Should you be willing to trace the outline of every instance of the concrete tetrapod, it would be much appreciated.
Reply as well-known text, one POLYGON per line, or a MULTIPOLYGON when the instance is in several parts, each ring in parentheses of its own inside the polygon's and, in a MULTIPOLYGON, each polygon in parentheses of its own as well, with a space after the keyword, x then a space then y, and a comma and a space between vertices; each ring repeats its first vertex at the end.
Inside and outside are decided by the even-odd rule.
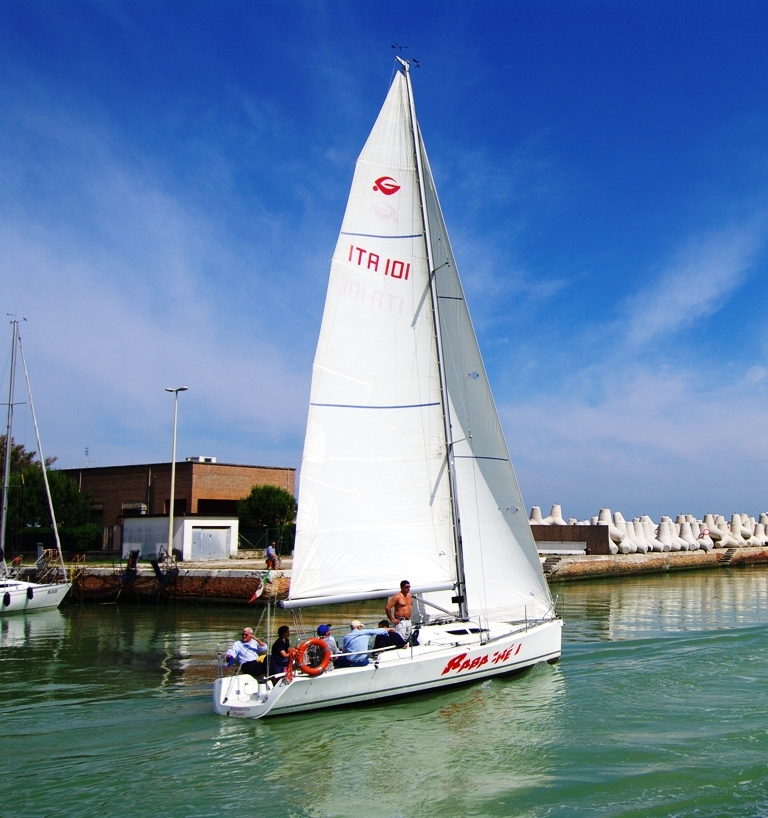
POLYGON ((614 512, 613 517, 615 527, 624 535, 624 539, 618 546, 620 553, 626 554, 637 552, 637 546, 628 535, 627 526, 626 522, 620 512, 614 512))
POLYGON ((715 548, 722 548, 726 546, 723 540, 727 539, 725 532, 720 529, 717 525, 714 516, 708 513, 704 515, 703 528, 709 531, 709 535, 713 542, 715 548))
POLYGON ((551 508, 550 514, 548 517, 543 519, 543 523, 553 525, 565 525, 567 524, 562 516, 561 506, 558 504, 553 504, 551 508))
POLYGON ((740 547, 740 540, 733 536, 729 525, 721 514, 715 517, 716 526, 723 534, 721 541, 722 546, 727 548, 736 547, 740 547))
POLYGON ((762 545, 761 540, 755 536, 756 524, 756 520, 745 513, 741 513, 742 527, 742 535, 750 546, 756 546, 762 545))
POLYGON ((680 525, 680 537, 688 543, 690 551, 698 550, 701 546, 700 540, 693 536, 691 525, 691 523, 685 520, 680 525))
POLYGON ((714 547, 713 541, 709 535, 703 533, 703 528, 699 521, 694 520, 690 525, 693 536, 699 541, 700 547, 706 551, 711 551, 714 547))
POLYGON ((598 524, 608 525, 609 529, 609 538, 617 545, 621 543, 625 538, 626 534, 617 528, 612 522, 610 509, 604 508, 599 510, 598 519, 598 524))
POLYGON ((666 526, 672 546, 672 551, 688 550, 688 544, 678 536, 678 533, 674 523, 669 516, 662 516, 660 526, 662 522, 666 526))
POLYGON ((539 506, 533 506, 530 515, 529 520, 530 524, 535 525, 548 525, 549 523, 545 522, 541 514, 541 510, 539 506))
POLYGON ((626 523, 628 535, 632 538, 636 545, 638 553, 647 553, 651 548, 650 544, 646 542, 641 524, 633 520, 626 523))
POLYGON ((646 514, 641 520, 641 522, 646 539, 651 545, 653 551, 660 552, 669 551, 669 546, 666 546, 656 537, 654 524, 646 514))
POLYGON ((657 538, 671 551, 680 551, 681 549, 676 537, 673 538, 672 532, 671 523, 666 521, 662 518, 657 529, 657 538))
POLYGON ((738 514, 733 514, 730 523, 730 531, 731 535, 737 542, 737 547, 746 547, 747 543, 743 535, 743 528, 740 515, 738 514))

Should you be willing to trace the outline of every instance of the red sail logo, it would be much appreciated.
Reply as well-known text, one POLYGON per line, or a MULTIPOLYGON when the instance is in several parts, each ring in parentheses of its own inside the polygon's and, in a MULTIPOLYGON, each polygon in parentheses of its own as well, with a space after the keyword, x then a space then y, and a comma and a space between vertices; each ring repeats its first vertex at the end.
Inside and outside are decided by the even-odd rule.
POLYGON ((401 188, 392 177, 384 176, 376 180, 372 190, 379 191, 388 196, 397 192, 401 188))

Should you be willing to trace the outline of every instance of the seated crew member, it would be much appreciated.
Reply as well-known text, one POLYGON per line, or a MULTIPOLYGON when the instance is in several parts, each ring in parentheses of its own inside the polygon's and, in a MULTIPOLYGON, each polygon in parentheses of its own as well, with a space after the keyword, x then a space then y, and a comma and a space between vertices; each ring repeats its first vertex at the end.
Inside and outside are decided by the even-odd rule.
POLYGON ((235 641, 230 649, 226 652, 227 668, 237 660, 240 664, 241 672, 254 676, 264 676, 266 668, 264 657, 267 652, 267 644, 255 636, 252 628, 247 627, 242 630, 242 640, 235 641))
MULTIPOLYGON (((402 648, 407 644, 397 631, 388 631, 386 635, 376 635, 374 643, 374 649, 382 649, 391 647, 402 648)), ((378 627, 382 629, 387 629, 391 626, 388 620, 384 619, 378 623, 378 627)))
POLYGON ((350 633, 344 637, 342 645, 343 655, 336 660, 335 668, 366 666, 369 662, 369 656, 367 652, 369 648, 369 637, 373 635, 385 635, 395 629, 387 628, 365 629, 362 623, 358 620, 353 620, 350 624, 350 633))
POLYGON ((270 659, 270 675, 275 675, 284 673, 289 664, 290 636, 290 630, 289 626, 285 625, 278 628, 278 637, 273 644, 270 659))
POLYGON ((332 627, 331 624, 320 624, 317 629, 317 636, 325 642, 331 650, 331 654, 334 655, 339 653, 339 649, 334 637, 330 633, 332 627))
POLYGON ((405 580, 400 583, 400 592, 394 595, 390 601, 386 605, 385 610, 388 620, 396 629, 405 642, 408 642, 412 632, 412 624, 411 620, 413 600, 410 589, 410 583, 405 580))

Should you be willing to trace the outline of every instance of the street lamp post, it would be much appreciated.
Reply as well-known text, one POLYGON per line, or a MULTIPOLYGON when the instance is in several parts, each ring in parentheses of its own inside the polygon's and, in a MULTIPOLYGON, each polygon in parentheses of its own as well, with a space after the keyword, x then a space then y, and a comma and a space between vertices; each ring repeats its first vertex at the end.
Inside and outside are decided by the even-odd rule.
POLYGON ((171 466, 171 480, 169 510, 169 523, 167 553, 169 558, 172 558, 173 554, 172 548, 174 531, 173 532, 174 518, 175 483, 176 447, 178 404, 178 392, 187 391, 188 387, 184 386, 176 388, 165 388, 165 391, 174 394, 174 411, 173 436, 171 466))

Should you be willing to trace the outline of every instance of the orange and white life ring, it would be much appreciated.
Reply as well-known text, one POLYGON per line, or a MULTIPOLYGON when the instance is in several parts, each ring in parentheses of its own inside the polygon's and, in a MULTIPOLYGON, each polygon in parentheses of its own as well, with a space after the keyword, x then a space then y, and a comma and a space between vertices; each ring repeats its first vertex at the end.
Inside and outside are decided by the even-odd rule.
POLYGON ((319 676, 326 670, 330 662, 331 656, 331 650, 328 644, 324 640, 317 638, 312 638, 299 646, 296 656, 296 664, 299 670, 303 673, 312 676, 319 676), (318 656, 321 657, 318 662, 318 656))

